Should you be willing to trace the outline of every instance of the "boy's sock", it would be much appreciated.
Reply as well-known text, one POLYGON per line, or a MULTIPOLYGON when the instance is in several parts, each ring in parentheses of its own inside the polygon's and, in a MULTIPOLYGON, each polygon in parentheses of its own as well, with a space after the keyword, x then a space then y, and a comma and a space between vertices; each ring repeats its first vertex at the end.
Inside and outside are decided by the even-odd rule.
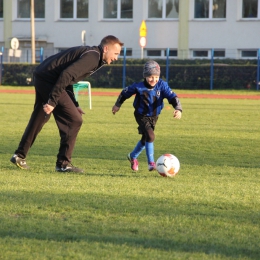
POLYGON ((144 146, 141 141, 139 141, 134 149, 130 154, 131 158, 136 159, 145 148, 145 144, 144 146))
POLYGON ((146 153, 148 161, 148 163, 153 162, 154 162, 154 146, 153 142, 145 142, 146 153))

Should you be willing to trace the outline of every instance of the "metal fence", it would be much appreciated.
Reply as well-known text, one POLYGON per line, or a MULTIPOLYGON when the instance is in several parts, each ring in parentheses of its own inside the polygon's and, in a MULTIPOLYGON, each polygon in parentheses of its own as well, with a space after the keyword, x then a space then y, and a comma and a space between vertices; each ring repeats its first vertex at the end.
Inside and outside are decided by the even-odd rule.
MULTIPOLYGON (((142 66, 147 59, 153 59, 158 61, 161 66, 162 71, 161 76, 172 88, 207 89, 218 89, 235 88, 239 89, 243 88, 259 90, 260 72, 260 48, 257 52, 257 58, 239 60, 235 60, 232 65, 229 59, 220 59, 215 57, 214 53, 214 49, 210 49, 209 58, 205 59, 179 60, 171 57, 169 48, 165 50, 165 58, 151 57, 146 57, 142 59, 135 60, 128 56, 127 49, 123 48, 121 55, 121 59, 116 63, 120 66, 108 66, 94 74, 88 79, 94 87, 110 87, 123 88, 135 81, 142 80, 142 66)), ((11 85, 31 85, 33 67, 38 65, 32 65, 26 60, 31 60, 28 56, 23 63, 21 58, 14 57, 10 57, 6 50, 2 47, 0 54, 0 84, 11 85), (22 64, 16 67, 15 64, 22 64)), ((37 63, 39 63, 49 56, 53 55, 56 51, 52 48, 40 49, 39 54, 36 58, 37 63)))

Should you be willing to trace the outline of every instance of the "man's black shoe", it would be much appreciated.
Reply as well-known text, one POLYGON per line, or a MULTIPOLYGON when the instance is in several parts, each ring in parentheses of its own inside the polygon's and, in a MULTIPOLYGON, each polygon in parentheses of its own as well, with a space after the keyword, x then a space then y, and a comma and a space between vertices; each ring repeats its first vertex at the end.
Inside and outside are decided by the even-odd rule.
POLYGON ((57 166, 56 167, 56 171, 59 172, 72 172, 79 173, 83 173, 83 169, 78 168, 69 163, 67 165, 57 166))

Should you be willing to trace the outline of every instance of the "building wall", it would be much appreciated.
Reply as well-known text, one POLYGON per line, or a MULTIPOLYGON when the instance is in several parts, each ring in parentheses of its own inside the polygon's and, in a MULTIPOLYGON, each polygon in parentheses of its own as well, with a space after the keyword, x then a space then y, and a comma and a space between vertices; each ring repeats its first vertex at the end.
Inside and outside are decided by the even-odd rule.
MULTIPOLYGON (((148 15, 148 0, 133 0, 133 20, 127 21, 109 21, 103 19, 103 0, 89 0, 89 19, 81 21, 77 20, 67 21, 59 20, 59 0, 45 0, 45 19, 41 20, 35 20, 36 40, 36 49, 41 47, 50 49, 44 56, 47 56, 62 49, 77 45, 82 45, 81 34, 84 29, 86 32, 86 45, 97 45, 105 35, 112 34, 116 36, 125 43, 125 48, 132 48, 133 58, 141 58, 141 48, 139 44, 139 30, 142 20, 145 20, 147 28, 147 44, 145 49, 167 49, 165 48, 178 49, 178 58, 192 58, 192 51, 205 49, 209 50, 213 48, 226 51, 226 56, 230 58, 239 58, 239 49, 256 49, 260 48, 260 37, 257 35, 260 27, 260 20, 255 19, 251 21, 241 19, 242 7, 242 0, 227 0, 227 12, 226 19, 214 20, 202 20, 194 19, 194 0, 180 0, 179 20, 155 20, 147 19, 148 15)), ((9 49, 11 37, 17 37, 28 58, 30 50, 31 25, 30 20, 22 20, 17 18, 17 0, 4 0, 4 19, 0 21, 0 43, 9 49)), ((23 61, 28 61, 25 57, 23 61)))
POLYGON ((260 20, 250 20, 241 19, 242 9, 242 0, 227 0, 227 4, 226 19, 210 21, 205 21, 199 20, 194 19, 192 11, 194 7, 192 5, 190 9, 189 34, 189 49, 212 49, 210 48, 219 49, 225 49, 227 54, 229 58, 238 58, 238 49, 256 49, 260 48, 260 37, 257 37, 256 33, 260 28, 260 20))

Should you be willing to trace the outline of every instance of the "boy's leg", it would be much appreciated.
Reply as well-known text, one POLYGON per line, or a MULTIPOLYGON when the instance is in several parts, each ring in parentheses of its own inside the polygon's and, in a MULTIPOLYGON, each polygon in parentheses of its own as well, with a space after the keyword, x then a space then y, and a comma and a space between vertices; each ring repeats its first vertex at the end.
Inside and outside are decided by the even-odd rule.
POLYGON ((142 137, 141 142, 145 144, 146 152, 148 163, 148 170, 151 171, 155 169, 156 169, 154 159, 154 149, 153 142, 155 138, 154 130, 158 119, 158 116, 154 116, 150 117, 143 116, 135 112, 134 114, 135 116, 136 121, 138 124, 138 128, 139 134, 142 134, 142 137))
POLYGON ((154 129, 154 124, 152 128, 151 126, 148 130, 147 128, 145 132, 146 137, 145 142, 146 153, 148 164, 148 170, 151 171, 156 169, 156 167, 154 159, 154 144, 153 142, 155 138, 154 129))
POLYGON ((138 162, 137 158, 145 148, 145 146, 142 142, 141 139, 137 144, 133 151, 130 153, 129 153, 127 157, 131 164, 131 169, 135 171, 138 171, 138 162))
POLYGON ((145 145, 146 150, 146 154, 148 162, 148 170, 151 171, 156 170, 156 165, 154 159, 154 143, 152 142, 146 142, 145 145))
POLYGON ((140 139, 137 144, 133 150, 130 154, 131 158, 135 159, 139 158, 138 157, 145 148, 145 146, 140 139))
POLYGON ((151 162, 154 162, 154 143, 152 142, 145 142, 146 154, 148 162, 149 165, 151 162))

